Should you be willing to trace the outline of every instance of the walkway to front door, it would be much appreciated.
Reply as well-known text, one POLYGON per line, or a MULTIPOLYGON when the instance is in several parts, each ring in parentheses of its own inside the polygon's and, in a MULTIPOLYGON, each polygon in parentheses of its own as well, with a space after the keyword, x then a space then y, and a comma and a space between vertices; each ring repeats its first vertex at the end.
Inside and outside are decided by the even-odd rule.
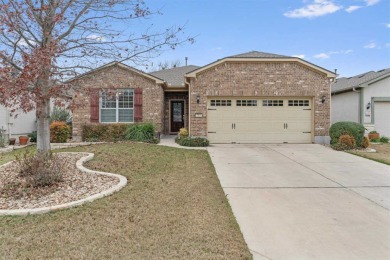
POLYGON ((173 133, 177 132, 182 128, 184 127, 184 101, 182 100, 173 100, 171 101, 170 114, 170 132, 173 133))

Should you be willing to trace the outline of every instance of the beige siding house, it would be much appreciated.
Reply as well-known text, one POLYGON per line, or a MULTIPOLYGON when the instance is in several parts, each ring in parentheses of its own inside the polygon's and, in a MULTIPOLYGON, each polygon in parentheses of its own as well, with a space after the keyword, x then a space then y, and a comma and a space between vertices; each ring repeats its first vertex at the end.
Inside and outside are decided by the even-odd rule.
POLYGON ((84 108, 73 111, 73 138, 80 138, 82 124, 113 123, 153 122, 162 134, 175 134, 183 127, 188 127, 191 136, 205 136, 213 143, 328 143, 330 122, 330 83, 335 77, 335 73, 298 58, 254 51, 224 58, 202 67, 186 66, 155 72, 148 74, 120 63, 111 63, 71 80, 70 83, 91 90, 89 94, 77 96, 79 101, 85 104, 84 108), (107 95, 108 92, 115 92, 114 95, 107 95))
POLYGON ((390 69, 385 69, 375 72, 373 71, 364 73, 353 77, 337 79, 332 86, 332 104, 331 119, 332 123, 343 121, 351 121, 364 124, 368 132, 374 130, 378 132, 383 136, 390 137, 390 69))

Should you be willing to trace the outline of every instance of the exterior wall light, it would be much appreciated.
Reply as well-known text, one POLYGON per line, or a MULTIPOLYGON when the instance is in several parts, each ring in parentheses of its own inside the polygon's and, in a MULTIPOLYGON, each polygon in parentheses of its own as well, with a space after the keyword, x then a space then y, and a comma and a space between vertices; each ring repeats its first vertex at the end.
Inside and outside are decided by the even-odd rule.
POLYGON ((200 102, 200 97, 201 96, 197 95, 196 100, 199 105, 200 102))
POLYGON ((324 94, 321 98, 321 102, 324 103, 326 99, 326 96, 324 94))
POLYGON ((368 102, 368 103, 366 107, 366 108, 368 111, 371 107, 371 102, 368 102))

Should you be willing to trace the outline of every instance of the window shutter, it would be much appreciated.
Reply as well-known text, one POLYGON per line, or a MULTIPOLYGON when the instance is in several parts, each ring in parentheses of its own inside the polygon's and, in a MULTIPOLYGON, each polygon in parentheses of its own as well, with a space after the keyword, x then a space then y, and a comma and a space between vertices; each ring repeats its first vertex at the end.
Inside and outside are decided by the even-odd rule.
POLYGON ((99 123, 99 89, 93 89, 92 91, 91 89, 90 100, 90 119, 91 123, 99 123))
POLYGON ((137 122, 142 122, 142 99, 143 101, 142 95, 143 91, 142 88, 136 88, 134 91, 134 121, 137 122))

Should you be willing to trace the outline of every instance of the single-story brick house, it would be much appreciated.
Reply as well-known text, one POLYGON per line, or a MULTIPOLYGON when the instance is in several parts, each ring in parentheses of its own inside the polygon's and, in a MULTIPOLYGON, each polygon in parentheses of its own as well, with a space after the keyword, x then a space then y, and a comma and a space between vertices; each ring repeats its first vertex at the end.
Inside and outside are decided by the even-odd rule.
POLYGON ((82 125, 94 123, 141 122, 153 122, 157 130, 163 134, 173 134, 183 127, 188 127, 190 135, 206 137, 213 143, 329 143, 330 111, 330 84, 335 78, 335 73, 298 58, 254 51, 238 55, 226 57, 202 67, 192 66, 179 67, 150 73, 146 73, 117 62, 113 62, 72 79, 70 83, 79 87, 97 89, 93 94, 78 96, 79 102, 85 103, 84 108, 73 110, 73 137, 80 140, 82 125), (116 98, 107 95, 108 89, 116 89, 116 98))

